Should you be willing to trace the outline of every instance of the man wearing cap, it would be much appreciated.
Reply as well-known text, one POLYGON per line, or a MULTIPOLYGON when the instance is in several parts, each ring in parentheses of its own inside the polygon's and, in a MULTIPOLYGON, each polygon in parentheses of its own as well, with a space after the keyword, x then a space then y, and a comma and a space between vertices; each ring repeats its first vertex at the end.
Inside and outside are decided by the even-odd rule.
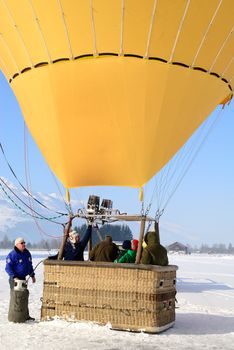
MULTIPOLYGON (((11 290, 15 289, 14 288, 15 282, 18 280, 25 280, 28 275, 32 278, 32 282, 35 283, 36 281, 35 274, 33 269, 32 260, 31 254, 26 247, 25 239, 21 237, 17 237, 15 241, 15 245, 13 250, 7 255, 6 260, 6 265, 5 269, 9 276, 9 282, 11 290)), ((34 318, 30 317, 28 313, 28 320, 34 320, 34 318)))

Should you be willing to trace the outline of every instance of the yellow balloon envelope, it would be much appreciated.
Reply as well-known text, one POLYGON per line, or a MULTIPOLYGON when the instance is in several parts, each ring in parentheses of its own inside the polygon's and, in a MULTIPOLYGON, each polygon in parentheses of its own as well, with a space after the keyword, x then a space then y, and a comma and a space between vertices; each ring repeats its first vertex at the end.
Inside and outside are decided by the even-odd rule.
POLYGON ((12 88, 22 109, 26 123, 50 167, 66 187, 97 185, 118 185, 140 187, 165 165, 219 103, 228 101, 232 96, 232 87, 234 72, 234 41, 232 33, 234 22, 234 2, 230 0, 157 0, 30 0, 5 0, 0 3, 0 65, 12 88))

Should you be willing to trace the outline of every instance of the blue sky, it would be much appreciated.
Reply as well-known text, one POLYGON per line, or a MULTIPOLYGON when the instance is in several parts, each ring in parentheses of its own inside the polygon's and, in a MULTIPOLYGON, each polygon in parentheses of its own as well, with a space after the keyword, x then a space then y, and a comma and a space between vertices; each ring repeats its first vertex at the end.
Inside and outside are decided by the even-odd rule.
MULTIPOLYGON (((234 223, 233 219, 234 199, 234 112, 234 105, 233 100, 230 105, 225 107, 220 119, 205 142, 192 164, 182 182, 173 196, 160 220, 161 242, 167 244, 177 241, 195 246, 203 243, 212 244, 217 243, 234 244, 234 223)), ((0 140, 10 163, 20 180, 25 184, 24 134, 24 123, 20 108, 7 82, 0 72, 0 140)), ((28 133, 28 149, 30 169, 31 186, 32 192, 52 208, 64 210, 64 205, 52 175, 42 156, 28 133)), ((42 238, 47 239, 47 235, 40 234, 34 222, 30 217, 23 214, 13 205, 7 199, 0 188, 0 232, 2 236, 6 233, 13 238, 19 235, 25 235, 27 240, 36 241, 42 238)), ((113 200, 115 209, 131 214, 140 213, 141 205, 138 199, 138 190, 130 188, 104 187, 96 188, 89 187, 77 189, 71 192, 75 210, 82 205, 80 204, 85 202, 90 194, 96 194, 103 198, 109 198, 113 200)), ((19 191, 17 183, 11 174, 1 153, 0 155, 0 176, 8 180, 10 185, 19 191)), ((48 234, 56 236, 61 235, 61 227, 43 222, 43 230, 48 234)), ((154 179, 145 188, 146 205, 151 196, 154 185, 154 179)), ((132 225, 135 237, 138 235, 138 225, 132 225)), ((154 204, 150 213, 153 217, 156 208, 156 204, 154 204)), ((219 113, 220 108, 213 113, 212 119, 219 113)), ((60 189, 64 193, 61 184, 60 189)))

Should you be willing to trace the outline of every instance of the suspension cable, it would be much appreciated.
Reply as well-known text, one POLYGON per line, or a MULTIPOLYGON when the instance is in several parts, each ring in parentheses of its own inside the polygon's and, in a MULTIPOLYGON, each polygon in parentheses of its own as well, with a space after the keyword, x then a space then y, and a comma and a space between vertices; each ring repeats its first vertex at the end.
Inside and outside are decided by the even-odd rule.
POLYGON ((1 142, 0 143, 0 149, 3 155, 7 165, 9 168, 11 172, 19 184, 22 188, 28 195, 29 196, 40 205, 46 209, 50 211, 54 212, 60 215, 68 215, 65 213, 60 212, 49 208, 36 198, 32 195, 20 181, 16 175, 6 156, 4 149, 1 142))
POLYGON ((208 131, 207 131, 205 136, 198 147, 194 154, 191 158, 188 164, 184 170, 181 177, 180 178, 175 186, 173 192, 172 190, 171 194, 165 203, 164 208, 164 210, 167 206, 171 198, 174 194, 177 189, 185 176, 190 168, 193 162, 204 145, 207 140, 207 139, 211 132, 214 128, 220 119, 223 109, 221 109, 215 119, 209 127, 208 131))
POLYGON ((220 109, 217 115, 210 125, 208 127, 208 123, 203 123, 199 130, 200 130, 199 134, 195 134, 194 139, 191 139, 191 143, 187 142, 182 148, 162 170, 155 177, 155 183, 149 203, 144 214, 148 215, 156 195, 157 197, 157 209, 155 219, 157 221, 163 213, 169 202, 187 173, 196 157, 207 139, 209 135, 217 123, 221 116, 223 109, 220 109), (178 172, 178 165, 182 164, 181 168, 178 172), (175 180, 174 185, 171 185, 174 178, 175 180), (166 199, 167 195, 169 197, 166 199), (171 190, 168 189, 171 187, 171 190))
MULTIPOLYGON (((63 216, 65 215, 60 215, 53 217, 49 217, 49 218, 44 216, 40 214, 36 211, 32 209, 35 213, 36 214, 37 214, 39 219, 46 220, 60 225, 64 225, 62 223, 54 221, 54 220, 63 216)), ((7 184, 3 179, 4 178, 0 177, 0 180, 9 191, 24 205, 31 210, 31 208, 15 193, 7 184)), ((32 216, 31 214, 26 212, 23 208, 19 207, 15 202, 7 193, 4 188, 2 184, 0 182, 0 185, 2 189, 7 196, 14 204, 16 206, 21 210, 27 214, 28 215, 32 216)))
POLYGON ((55 183, 60 195, 61 200, 63 201, 66 209, 67 209, 68 212, 69 213, 65 215, 71 214, 70 213, 70 207, 64 198, 63 194, 62 193, 57 180, 55 176, 51 170, 50 171, 51 175, 55 183))
MULTIPOLYGON (((29 162, 28 149, 27 130, 26 124, 24 121, 24 150, 25 176, 28 193, 32 193, 31 188, 32 188, 31 184, 30 171, 29 162)), ((43 238, 43 234, 44 235, 55 238, 60 238, 61 236, 57 237, 59 236, 50 235, 45 232, 40 225, 37 218, 33 211, 34 209, 35 211, 34 203, 31 197, 29 196, 28 195, 28 199, 32 217, 39 232, 42 238, 43 238)))

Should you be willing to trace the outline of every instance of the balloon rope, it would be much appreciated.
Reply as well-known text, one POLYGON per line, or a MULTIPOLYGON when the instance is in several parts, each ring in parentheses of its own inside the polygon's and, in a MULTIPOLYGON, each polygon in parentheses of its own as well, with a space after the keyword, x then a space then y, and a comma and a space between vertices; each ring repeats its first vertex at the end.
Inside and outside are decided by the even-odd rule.
POLYGON ((216 16, 222 3, 222 0, 220 0, 220 1, 217 7, 209 24, 206 30, 199 46, 192 63, 191 66, 192 67, 194 67, 196 60, 199 54, 204 43, 209 31, 216 16))
POLYGON ((63 212, 56 211, 50 208, 49 208, 44 204, 32 195, 32 193, 28 192, 26 188, 20 181, 14 171, 7 158, 3 147, 1 141, 0 144, 0 149, 3 155, 7 165, 9 168, 11 172, 19 184, 22 188, 27 194, 29 196, 40 205, 46 209, 55 213, 62 215, 68 215, 65 213, 61 213, 63 212))
POLYGON ((30 3, 33 16, 37 24, 37 27, 40 34, 41 39, 45 49, 46 55, 48 56, 48 60, 51 64, 52 63, 52 59, 48 49, 44 35, 41 27, 40 24, 38 16, 36 13, 35 9, 33 5, 32 0, 29 0, 29 4, 30 3))
POLYGON ((51 170, 50 173, 51 171, 51 175, 54 181, 60 195, 60 197, 64 204, 66 209, 67 209, 68 213, 70 213, 70 208, 67 203, 66 200, 65 200, 60 188, 57 180, 55 176, 51 170))
MULTIPOLYGON (((31 183, 30 172, 29 161, 28 150, 27 133, 27 129, 25 121, 24 124, 24 161, 25 175, 27 190, 28 193, 31 193, 31 187, 32 189, 31 183)), ((28 195, 29 206, 31 211, 31 215, 40 234, 43 239, 43 235, 55 238, 60 238, 61 236, 57 237, 59 236, 50 235, 45 232, 40 225, 36 216, 34 212, 35 212, 34 202, 33 202, 31 197, 29 196, 28 195)))
MULTIPOLYGON (((229 68, 232 64, 234 60, 234 58, 233 56, 229 62, 220 76, 222 79, 223 77, 226 72, 226 70, 227 72, 229 68)), ((231 81, 233 77, 230 79, 230 83, 231 81)))
POLYGON ((144 58, 148 58, 148 54, 150 45, 151 38, 153 27, 155 16, 157 4, 157 0, 155 0, 154 3, 151 19, 151 20, 148 36, 146 50, 144 57, 144 58))
POLYGON ((70 59, 73 59, 74 57, 71 45, 71 41, 70 40, 67 26, 64 12, 62 6, 61 1, 59 0, 57 0, 61 13, 63 23, 66 36, 67 40, 70 53, 70 59))
MULTIPOLYGON (((3 191, 12 203, 18 208, 26 214, 30 216, 32 216, 31 213, 26 212, 23 208, 18 205, 8 194, 1 183, 0 184, 0 186, 3 191)), ((22 203, 31 210, 31 209, 16 193, 8 186, 4 180, 0 177, 0 180, 9 191, 22 203)), ((63 226, 63 224, 58 222, 53 221, 53 220, 58 218, 62 216, 61 215, 59 216, 48 218, 47 218, 40 214, 35 211, 34 211, 38 216, 36 217, 42 220, 46 220, 63 226)))
POLYGON ((164 209, 166 208, 171 198, 174 194, 178 187, 190 168, 193 162, 197 156, 201 149, 204 145, 207 140, 207 139, 211 132, 214 128, 220 119, 223 111, 223 109, 221 109, 218 114, 217 116, 210 126, 205 136, 195 152, 193 156, 190 160, 186 168, 185 168, 181 177, 175 186, 175 187, 165 204, 163 208, 164 209))
POLYGON ((221 46, 221 47, 216 56, 214 59, 214 60, 209 69, 208 72, 209 73, 211 72, 221 53, 229 39, 233 33, 234 27, 234 26, 233 26, 228 35, 225 39, 222 45, 221 46))
POLYGON ((20 70, 18 65, 12 52, 4 37, 2 33, 0 33, 0 37, 3 44, 4 45, 9 56, 14 65, 15 65, 17 73, 14 74, 20 74, 20 70))
POLYGON ((183 16, 180 23, 179 28, 177 32, 176 38, 173 46, 171 54, 169 59, 169 63, 171 63, 173 59, 174 54, 177 44, 182 27, 185 20, 186 15, 190 4, 190 0, 187 0, 187 2, 183 16))
POLYGON ((93 44, 94 56, 97 56, 98 54, 96 43, 96 38, 95 25, 94 21, 93 8, 93 0, 90 0, 90 10, 91 16, 92 28, 93 40, 93 44))
POLYGON ((147 216, 156 197, 157 208, 157 212, 163 213, 171 198, 174 194, 191 166, 193 162, 212 130, 215 126, 220 118, 222 113, 222 109, 221 108, 213 121, 208 125, 208 121, 202 124, 202 125, 192 137, 177 153, 172 159, 155 177, 155 183, 150 200, 145 212, 147 216))
POLYGON ((123 56, 123 36, 124 26, 124 22, 125 6, 125 0, 122 0, 121 16, 121 23, 120 38, 120 56, 123 56))
MULTIPOLYGON (((8 16, 12 25, 18 36, 23 47, 23 49, 30 62, 31 67, 34 67, 33 61, 28 49, 26 45, 22 35, 19 29, 19 27, 16 23, 11 12, 6 3, 5 0, 2 0, 3 3, 8 14, 8 16)), ((20 74, 21 74, 20 70, 19 73, 20 74)))

